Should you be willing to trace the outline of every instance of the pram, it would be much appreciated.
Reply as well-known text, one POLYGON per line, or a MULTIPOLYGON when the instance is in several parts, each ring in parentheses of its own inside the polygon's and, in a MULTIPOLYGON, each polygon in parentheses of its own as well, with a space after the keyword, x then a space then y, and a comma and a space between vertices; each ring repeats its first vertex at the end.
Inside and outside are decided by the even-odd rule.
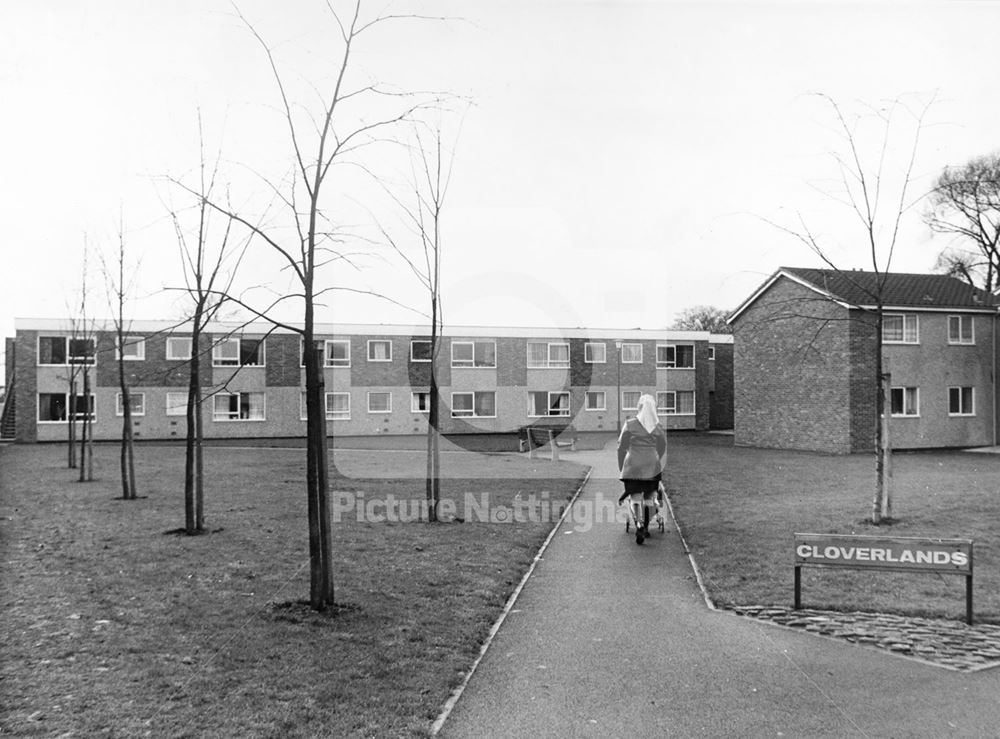
POLYGON ((649 537, 651 518, 660 533, 665 533, 665 521, 661 511, 665 504, 665 489, 661 481, 657 490, 650 498, 646 498, 641 494, 634 494, 630 496, 625 527, 627 534, 634 528, 636 533, 636 543, 641 545, 645 538, 649 537))

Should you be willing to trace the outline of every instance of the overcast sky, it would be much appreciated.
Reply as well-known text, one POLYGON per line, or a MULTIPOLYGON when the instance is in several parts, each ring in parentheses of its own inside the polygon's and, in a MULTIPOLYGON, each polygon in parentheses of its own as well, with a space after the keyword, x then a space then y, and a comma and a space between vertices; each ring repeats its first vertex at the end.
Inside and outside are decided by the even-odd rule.
MULTIPOLYGON (((378 82, 409 90, 445 90, 473 101, 460 117, 446 119, 446 133, 459 132, 444 222, 445 317, 449 324, 663 328, 684 308, 701 303, 732 309, 779 265, 823 266, 815 255, 764 220, 795 226, 800 213, 841 268, 871 268, 857 219, 828 196, 833 151, 840 145, 830 108, 811 92, 831 95, 849 115, 901 96, 913 110, 936 94, 920 138, 913 195, 943 167, 1000 148, 1000 104, 995 77, 1000 51, 990 30, 1000 27, 1000 3, 639 2, 429 1, 373 5, 453 19, 445 21, 400 21, 358 44, 353 83, 378 82)), ((60 317, 78 301, 80 260, 85 237, 94 251, 114 249, 119 212, 124 216, 127 251, 142 264, 132 311, 136 318, 176 318, 184 309, 177 293, 158 292, 182 284, 175 238, 161 201, 184 198, 158 178, 188 175, 198 162, 196 111, 201 108, 208 146, 222 151, 225 174, 248 209, 264 185, 246 175, 250 168, 275 179, 291 164, 288 138, 274 107, 279 101, 265 57, 230 3, 219 0, 148 2, 129 0, 6 0, 0 7, 0 99, 3 103, 0 194, 4 262, 0 278, 0 334, 11 335, 14 317, 60 317)), ((327 90, 339 48, 334 27, 319 0, 242 0, 238 7, 275 49, 299 102, 310 105, 308 84, 327 90)), ((357 271, 339 268, 325 274, 326 283, 373 288, 422 311, 426 301, 406 267, 382 248, 364 243, 357 271)), ((917 206, 908 213, 892 266, 898 271, 929 271, 945 241, 928 233, 917 206)), ((319 318, 347 322, 421 322, 421 314, 381 300, 338 297, 319 318)), ((286 284, 271 254, 254 250, 243 284, 286 284)), ((390 147, 372 150, 366 163, 390 178, 401 171, 390 147)), ((359 212, 392 222, 386 203, 376 197, 349 216, 361 230, 359 212)), ((108 315, 96 269, 90 313, 108 315)), ((331 193, 353 204, 363 192, 332 181, 331 193)), ((908 150, 912 130, 902 126, 894 135, 895 156, 908 150)), ((874 158, 874 143, 862 137, 862 154, 874 158)))

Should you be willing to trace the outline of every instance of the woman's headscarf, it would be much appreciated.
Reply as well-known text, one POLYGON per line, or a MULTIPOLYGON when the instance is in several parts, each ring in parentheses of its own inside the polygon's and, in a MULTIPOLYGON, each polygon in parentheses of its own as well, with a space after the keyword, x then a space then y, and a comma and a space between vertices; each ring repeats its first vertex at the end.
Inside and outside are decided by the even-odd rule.
POLYGON ((659 422, 658 416, 656 410, 656 401, 650 394, 644 394, 639 397, 637 418, 648 433, 652 432, 659 422))

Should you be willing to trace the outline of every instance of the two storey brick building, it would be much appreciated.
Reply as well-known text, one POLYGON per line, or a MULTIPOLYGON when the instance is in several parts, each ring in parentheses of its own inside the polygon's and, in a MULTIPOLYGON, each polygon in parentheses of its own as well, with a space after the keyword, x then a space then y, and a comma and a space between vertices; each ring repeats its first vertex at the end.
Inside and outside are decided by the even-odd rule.
MULTIPOLYGON (((617 432, 618 419, 634 411, 640 393, 653 393, 666 428, 698 430, 732 426, 732 338, 700 332, 640 330, 537 329, 490 327, 446 327, 435 366, 442 399, 442 432, 451 435, 513 435, 526 426, 547 426, 577 434, 617 432)), ((145 321, 131 324, 125 353, 136 439, 184 438, 189 362, 193 351, 199 352, 203 386, 210 396, 204 403, 206 438, 297 438, 305 435, 304 380, 300 335, 262 324, 210 326, 199 347, 192 347, 190 333, 167 322, 145 321)), ((74 333, 67 321, 17 320, 15 337, 7 340, 7 378, 12 390, 5 414, 18 442, 64 440, 68 419, 92 413, 96 439, 115 439, 120 433, 122 407, 112 326, 98 326, 87 336, 74 333), (91 375, 91 399, 71 399, 69 381, 77 370, 76 393, 83 393, 78 369, 86 363, 91 375)), ((340 436, 423 435, 427 427, 431 356, 426 327, 378 325, 326 325, 316 327, 323 354, 326 415, 330 434, 340 436)))
POLYGON ((884 372, 889 374, 890 437, 894 448, 970 447, 996 445, 998 406, 996 387, 998 313, 992 296, 957 279, 943 275, 895 274, 817 269, 781 268, 760 286, 729 318, 734 330, 735 443, 739 445, 846 453, 873 450, 878 385, 875 374, 877 352, 882 351, 884 372), (875 309, 881 293, 884 317, 882 336, 877 335, 875 309))

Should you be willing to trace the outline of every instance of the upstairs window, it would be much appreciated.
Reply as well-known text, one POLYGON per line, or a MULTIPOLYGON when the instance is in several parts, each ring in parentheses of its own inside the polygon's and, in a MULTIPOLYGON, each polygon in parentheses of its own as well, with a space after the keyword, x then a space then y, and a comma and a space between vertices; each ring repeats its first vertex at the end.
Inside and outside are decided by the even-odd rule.
POLYGON ((166 359, 171 360, 188 360, 192 358, 192 341, 191 337, 168 337, 166 340, 166 359))
POLYGON ((329 367, 350 367, 351 363, 350 340, 325 340, 324 345, 324 366, 329 367))
POLYGON ((431 340, 411 340, 410 349, 410 362, 430 362, 432 358, 431 344, 431 340))
POLYGON ((96 355, 95 342, 93 338, 80 339, 63 336, 40 336, 38 340, 38 365, 44 365, 91 364, 95 363, 96 355))
POLYGON ((496 368, 496 345, 494 341, 452 341, 452 367, 496 368))
POLYGON ((368 362, 392 362, 392 344, 390 340, 369 340, 367 345, 368 349, 368 362))
POLYGON ((911 344, 919 344, 918 317, 914 314, 884 314, 883 318, 882 343, 911 344))
POLYGON ((145 359, 145 339, 140 337, 125 336, 123 339, 123 352, 120 353, 117 338, 115 340, 115 360, 122 358, 127 361, 136 361, 145 359))
POLYGON ((666 368, 694 368, 695 364, 694 344, 668 344, 666 345, 657 345, 656 349, 657 353, 656 362, 657 367, 666 368))
POLYGON ((222 340, 213 347, 213 366, 219 367, 230 366, 265 366, 264 339, 228 338, 222 340))
POLYGON ((642 363, 643 359, 642 344, 638 343, 623 342, 621 346, 621 363, 642 363))
POLYGON ((603 342, 586 342, 584 346, 584 363, 606 363, 606 344, 603 342))
POLYGON ((527 368, 566 368, 570 367, 569 350, 569 344, 565 342, 527 342, 527 368))
POLYGON ((973 317, 966 315, 952 315, 948 317, 948 344, 971 345, 975 344, 973 317))

